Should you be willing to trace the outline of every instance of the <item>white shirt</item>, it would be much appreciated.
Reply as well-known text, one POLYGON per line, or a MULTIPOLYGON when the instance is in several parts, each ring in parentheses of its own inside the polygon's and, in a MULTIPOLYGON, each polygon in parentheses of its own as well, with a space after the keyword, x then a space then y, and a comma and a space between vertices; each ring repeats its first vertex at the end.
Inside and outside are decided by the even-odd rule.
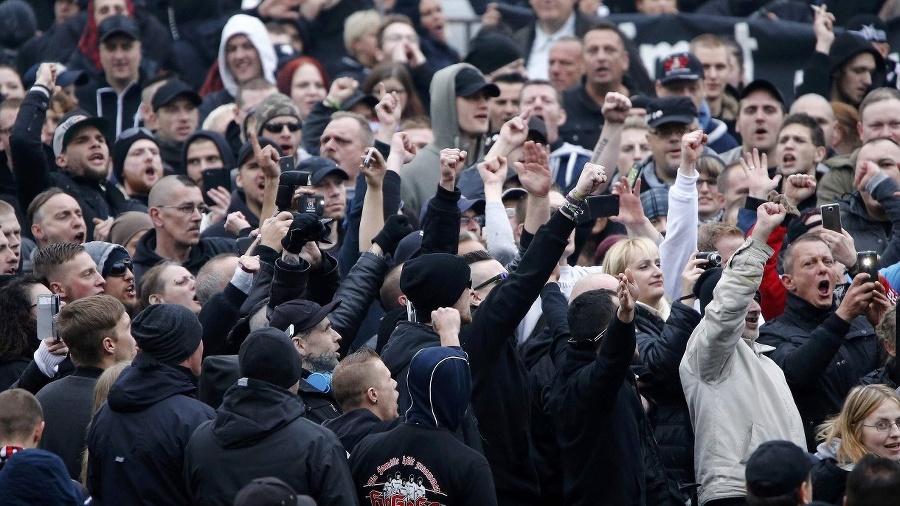
POLYGON ((575 36, 575 15, 574 11, 559 30, 552 34, 546 34, 542 29, 537 21, 535 25, 535 36, 531 50, 528 57, 527 68, 529 79, 543 79, 545 80, 549 78, 549 50, 553 43, 563 37, 568 36, 575 36))

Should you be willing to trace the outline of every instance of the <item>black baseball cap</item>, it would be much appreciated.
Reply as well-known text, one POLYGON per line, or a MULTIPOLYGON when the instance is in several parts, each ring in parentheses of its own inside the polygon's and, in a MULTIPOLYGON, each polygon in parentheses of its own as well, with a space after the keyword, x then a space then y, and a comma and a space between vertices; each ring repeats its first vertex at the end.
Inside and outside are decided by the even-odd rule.
POLYGON ((745 478, 748 492, 758 497, 773 497, 786 494, 800 487, 807 479, 811 469, 818 461, 815 457, 791 442, 783 440, 773 440, 762 444, 751 454, 746 463, 745 478))
POLYGON ((58 156, 62 153, 76 132, 83 127, 88 126, 95 126, 105 137, 109 127, 109 123, 105 118, 90 115, 89 113, 81 109, 75 109, 65 114, 61 119, 55 131, 52 144, 54 154, 58 156))
POLYGON ((484 215, 485 209, 486 204, 484 199, 469 199, 462 197, 457 201, 458 209, 462 213, 471 209, 475 211, 476 215, 484 215))
POLYGON ((153 96, 152 101, 152 107, 154 112, 171 103, 178 98, 182 97, 187 99, 198 108, 202 101, 201 97, 186 83, 177 79, 172 79, 158 89, 153 96))
POLYGON ((673 123, 690 124, 697 120, 698 115, 696 107, 690 98, 682 96, 675 97, 667 97, 654 100, 648 105, 647 116, 648 124, 651 128, 655 128, 664 124, 673 123))
POLYGON ((676 81, 683 80, 694 81, 705 78, 702 63, 698 60, 696 56, 688 52, 672 54, 658 61, 656 69, 656 78, 663 84, 667 84, 676 81))
POLYGON ((760 90, 768 92, 770 95, 781 103, 783 108, 787 105, 783 95, 779 89, 770 81, 763 79, 756 79, 744 87, 741 91, 739 97, 740 101, 744 99, 752 93, 760 90))
POLYGON ((312 186, 316 186, 327 176, 331 174, 337 174, 343 180, 349 180, 349 175, 332 160, 324 157, 314 156, 300 162, 296 168, 302 171, 306 171, 310 173, 310 182, 312 186))
POLYGON ((465 67, 456 74, 454 81, 455 91, 456 97, 471 97, 483 89, 489 97, 497 97, 500 93, 499 87, 495 84, 486 81, 484 77, 477 69, 469 67, 465 67))
POLYGON ((234 506, 313 506, 317 503, 307 495, 298 495, 292 488, 279 478, 273 477, 256 478, 243 487, 236 495, 234 499, 234 506))
MULTIPOLYGON (((253 156, 253 148, 252 144, 249 140, 242 145, 239 151, 237 163, 238 168, 248 161, 249 158, 253 156)), ((268 145, 274 147, 279 156, 282 156, 282 151, 276 142, 266 137, 259 137, 258 141, 261 149, 268 145)))
POLYGON ((283 303, 275 308, 270 318, 269 325, 292 335, 309 330, 317 325, 331 312, 340 305, 341 300, 335 300, 323 306, 308 300, 299 299, 283 303))
POLYGON ((104 20, 98 27, 98 42, 102 43, 114 35, 124 35, 134 40, 140 40, 140 30, 135 20, 130 17, 122 15, 114 15, 104 20))

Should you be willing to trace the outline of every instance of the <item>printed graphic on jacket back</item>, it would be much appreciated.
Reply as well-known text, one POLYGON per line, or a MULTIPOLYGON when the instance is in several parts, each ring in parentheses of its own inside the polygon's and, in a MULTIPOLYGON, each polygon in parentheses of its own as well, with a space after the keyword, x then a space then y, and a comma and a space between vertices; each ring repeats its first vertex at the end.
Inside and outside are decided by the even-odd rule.
POLYGON ((418 461, 414 457, 404 456, 400 458, 394 457, 378 467, 376 473, 369 478, 364 487, 370 506, 442 506, 447 499, 446 494, 436 480, 432 473, 423 463, 418 461))

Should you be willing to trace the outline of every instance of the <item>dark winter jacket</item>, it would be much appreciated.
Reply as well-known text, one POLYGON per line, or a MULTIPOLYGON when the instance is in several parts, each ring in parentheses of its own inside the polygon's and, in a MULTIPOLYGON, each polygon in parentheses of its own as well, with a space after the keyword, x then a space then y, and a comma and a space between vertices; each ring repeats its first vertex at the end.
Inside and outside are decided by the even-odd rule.
MULTIPOLYGON (((241 189, 234 189, 231 193, 231 201, 226 213, 226 215, 235 212, 241 212, 252 229, 258 229, 260 224, 259 217, 246 205, 246 193, 241 189)), ((238 237, 226 230, 224 220, 211 225, 202 232, 201 237, 206 238, 218 237, 236 239, 238 237)))
POLYGON ((831 458, 826 458, 819 461, 810 471, 811 479, 813 487, 813 499, 817 501, 821 501, 838 506, 842 506, 845 493, 847 478, 851 472, 841 468, 835 459, 831 458))
POLYGON ((14 167, 27 167, 28 171, 18 171, 16 179, 18 200, 23 209, 27 208, 36 195, 53 186, 59 187, 77 201, 82 211, 86 227, 85 241, 93 237, 93 218, 107 219, 128 210, 128 202, 124 194, 111 184, 105 181, 98 182, 63 171, 52 172, 44 153, 44 145, 41 139, 41 133, 49 104, 49 98, 45 91, 37 89, 28 92, 19 110, 10 139, 10 146, 14 167))
POLYGON ((57 381, 53 381, 38 392, 36 396, 41 405, 46 425, 40 443, 40 448, 53 452, 62 459, 72 479, 79 480, 81 475, 82 459, 87 431, 93 412, 94 387, 103 370, 92 367, 77 367, 74 373, 57 381))
POLYGON ((636 345, 634 323, 623 323, 616 317, 612 321, 600 346, 599 353, 569 347, 552 386, 548 409, 554 413, 559 431, 558 435, 564 463, 564 502, 568 505, 650 505, 671 504, 666 477, 645 412, 641 403, 629 368, 636 345))
POLYGON ((184 169, 182 174, 187 175, 187 154, 189 146, 198 139, 206 139, 212 141, 216 145, 223 163, 222 167, 228 169, 232 169, 237 167, 235 156, 229 143, 222 135, 217 132, 206 130, 198 130, 191 134, 183 143, 181 154, 181 165, 184 169))
POLYGON ((843 401, 850 389, 858 383, 861 378, 876 368, 878 340, 871 325, 861 316, 848 323, 835 314, 835 307, 820 310, 792 293, 788 293, 787 305, 784 313, 761 327, 758 342, 776 347, 769 355, 783 370, 804 423, 809 450, 815 450, 815 430, 827 417, 840 411, 843 401))
POLYGON ((386 432, 398 426, 402 419, 399 417, 392 420, 382 420, 369 409, 359 408, 349 411, 336 418, 328 420, 322 423, 324 427, 334 432, 348 454, 351 454, 356 446, 362 439, 371 434, 386 432))
POLYGON ((161 505, 192 504, 183 477, 184 451, 193 432, 200 424, 215 417, 214 410, 196 399, 196 379, 190 371, 182 367, 162 364, 145 353, 139 353, 130 366, 125 369, 111 388, 108 400, 95 415, 87 440, 89 452, 87 484, 92 493, 95 504, 156 504, 161 505))
POLYGON ((458 348, 434 346, 417 353, 409 372, 409 393, 405 403, 412 406, 406 413, 407 422, 388 432, 368 436, 359 443, 350 457, 350 467, 360 504, 375 504, 377 500, 387 504, 423 503, 436 502, 449 506, 460 505, 496 505, 491 469, 483 456, 455 439, 451 433, 464 422, 472 386, 465 354, 458 348))
POLYGON ((303 401, 289 391, 265 382, 243 378, 227 391, 215 419, 198 426, 185 450, 184 476, 195 505, 230 505, 238 491, 253 479, 268 476, 280 477, 298 493, 311 496, 321 505, 346 505, 355 503, 352 484, 344 450, 332 432, 304 418, 303 401))
MULTIPOLYGON (((195 275, 206 262, 218 254, 234 251, 235 239, 212 237, 214 238, 201 238, 199 243, 191 247, 188 260, 181 265, 195 275)), ((153 266, 166 260, 155 252, 156 244, 156 229, 147 232, 138 243, 133 260, 135 283, 139 283, 141 276, 153 266)))
POLYGON ((679 302, 675 302, 668 320, 664 321, 639 304, 635 318, 639 355, 637 368, 642 382, 648 384, 646 388, 641 387, 641 392, 657 404, 654 431, 666 469, 682 484, 694 483, 694 435, 687 405, 680 381, 678 369, 692 331, 700 323, 700 315, 694 309, 679 302))

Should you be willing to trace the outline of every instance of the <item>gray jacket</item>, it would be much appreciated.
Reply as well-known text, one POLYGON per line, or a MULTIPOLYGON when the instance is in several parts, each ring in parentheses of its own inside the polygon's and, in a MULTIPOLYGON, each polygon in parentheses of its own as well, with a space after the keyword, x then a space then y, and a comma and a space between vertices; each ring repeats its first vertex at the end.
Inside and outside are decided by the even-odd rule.
POLYGON ((745 495, 745 461, 760 443, 775 439, 791 441, 805 449, 806 442, 802 420, 782 371, 777 364, 762 353, 761 346, 753 340, 742 339, 750 301, 761 283, 764 265, 774 251, 767 245, 751 238, 733 255, 714 291, 714 297, 707 307, 703 318, 691 336, 679 368, 681 380, 695 433, 695 460, 697 481, 701 484, 700 503, 745 495))

